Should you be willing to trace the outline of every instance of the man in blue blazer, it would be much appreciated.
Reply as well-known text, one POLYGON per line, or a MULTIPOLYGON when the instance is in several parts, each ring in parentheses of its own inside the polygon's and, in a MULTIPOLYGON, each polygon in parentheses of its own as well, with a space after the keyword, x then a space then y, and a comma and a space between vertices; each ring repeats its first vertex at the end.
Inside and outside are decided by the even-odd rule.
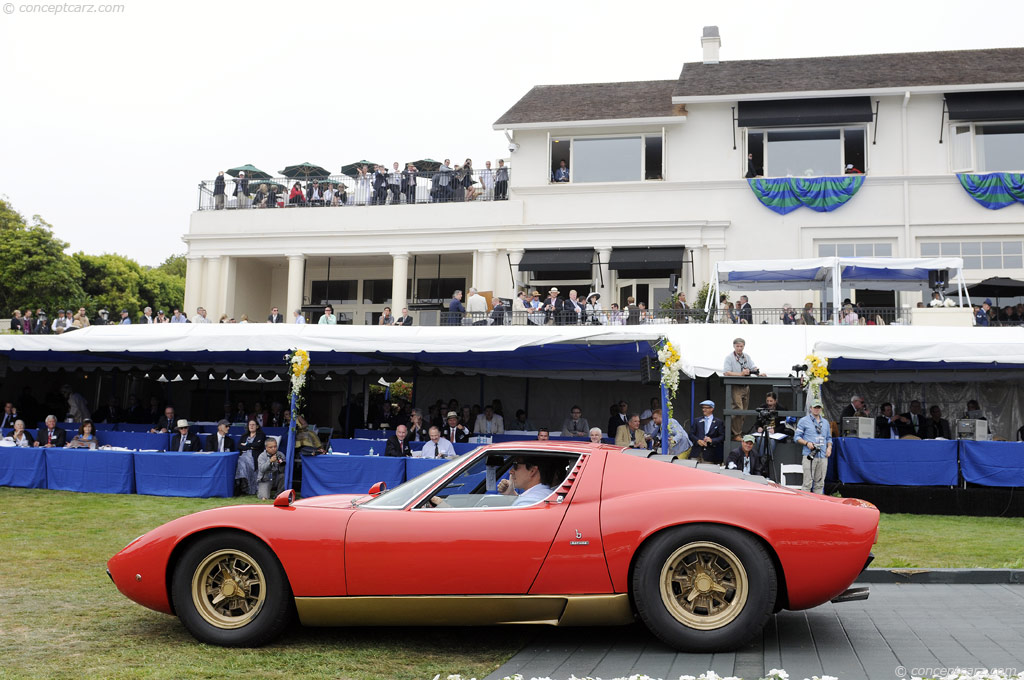
POLYGON ((699 461, 711 463, 721 463, 723 459, 723 444, 725 437, 724 424, 722 420, 714 416, 715 403, 710 400, 705 400, 699 404, 702 411, 702 417, 695 419, 691 426, 691 439, 699 461))

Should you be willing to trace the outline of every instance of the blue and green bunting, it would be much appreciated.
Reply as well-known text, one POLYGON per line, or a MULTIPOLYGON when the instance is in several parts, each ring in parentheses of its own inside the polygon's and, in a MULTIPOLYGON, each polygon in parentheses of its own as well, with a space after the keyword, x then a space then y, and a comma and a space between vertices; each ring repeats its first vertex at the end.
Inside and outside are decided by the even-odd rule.
POLYGON ((780 214, 785 215, 800 207, 805 206, 817 212, 830 212, 842 206, 859 190, 865 180, 863 174, 829 177, 817 177, 757 178, 747 180, 755 195, 763 205, 780 214))
POLYGON ((970 196, 981 205, 988 209, 997 210, 1017 202, 1024 203, 1024 174, 996 172, 987 174, 957 174, 960 183, 970 196))

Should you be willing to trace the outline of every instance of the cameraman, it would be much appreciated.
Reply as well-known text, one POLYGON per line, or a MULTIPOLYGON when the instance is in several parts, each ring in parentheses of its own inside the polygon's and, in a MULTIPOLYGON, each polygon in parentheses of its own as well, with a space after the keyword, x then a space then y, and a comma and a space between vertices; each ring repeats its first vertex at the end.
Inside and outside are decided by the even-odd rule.
POLYGON ((758 416, 757 432, 761 433, 767 430, 768 434, 779 433, 789 436, 793 436, 793 431, 787 426, 785 417, 779 415, 780 407, 778 401, 778 393, 771 391, 765 395, 765 403, 756 409, 760 412, 758 416))
MULTIPOLYGON (((734 351, 725 357, 723 376, 742 376, 759 375, 759 370, 749 356, 744 353, 745 340, 739 337, 734 339, 733 344, 734 351)), ((732 385, 732 408, 739 410, 748 410, 750 390, 749 385, 732 385)), ((732 441, 740 441, 744 428, 744 416, 737 415, 732 417, 731 424, 732 441)))
POLYGON ((820 401, 816 401, 811 404, 811 413, 801 418, 798 422, 794 439, 796 443, 804 447, 803 452, 803 490, 823 494, 824 484, 829 458, 832 452, 832 441, 830 424, 822 417, 822 405, 820 401))

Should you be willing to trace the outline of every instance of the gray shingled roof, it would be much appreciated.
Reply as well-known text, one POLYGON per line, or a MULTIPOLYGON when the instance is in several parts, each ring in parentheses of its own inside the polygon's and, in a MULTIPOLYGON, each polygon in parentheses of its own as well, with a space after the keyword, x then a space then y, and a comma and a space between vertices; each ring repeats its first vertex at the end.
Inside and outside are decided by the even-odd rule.
POLYGON ((673 97, 697 97, 787 92, 897 88, 921 86, 947 86, 994 83, 1024 83, 1024 48, 991 49, 862 55, 787 59, 726 61, 716 64, 686 63, 672 92, 673 97))
POLYGON ((519 124, 631 118, 662 117, 685 115, 685 110, 672 104, 671 99, 676 80, 661 80, 588 84, 546 85, 535 86, 495 122, 495 126, 519 124))

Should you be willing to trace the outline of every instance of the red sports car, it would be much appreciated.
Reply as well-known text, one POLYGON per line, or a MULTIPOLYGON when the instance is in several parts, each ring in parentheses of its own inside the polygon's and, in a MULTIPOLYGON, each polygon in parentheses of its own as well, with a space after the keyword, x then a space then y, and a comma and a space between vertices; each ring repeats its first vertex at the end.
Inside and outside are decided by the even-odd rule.
POLYGON ((146 607, 177 616, 199 641, 226 646, 255 646, 271 641, 295 615, 306 625, 476 625, 525 622, 575 626, 631 624, 638 616, 663 642, 686 651, 733 649, 759 633, 771 614, 781 609, 805 609, 836 599, 863 599, 867 590, 849 588, 869 561, 880 517, 876 507, 862 501, 809 494, 776 485, 630 455, 617 447, 592 444, 530 441, 488 445, 443 464, 395 488, 362 496, 321 496, 294 502, 291 492, 282 493, 272 505, 222 507, 175 519, 135 540, 108 561, 108 572, 121 593, 146 607))

